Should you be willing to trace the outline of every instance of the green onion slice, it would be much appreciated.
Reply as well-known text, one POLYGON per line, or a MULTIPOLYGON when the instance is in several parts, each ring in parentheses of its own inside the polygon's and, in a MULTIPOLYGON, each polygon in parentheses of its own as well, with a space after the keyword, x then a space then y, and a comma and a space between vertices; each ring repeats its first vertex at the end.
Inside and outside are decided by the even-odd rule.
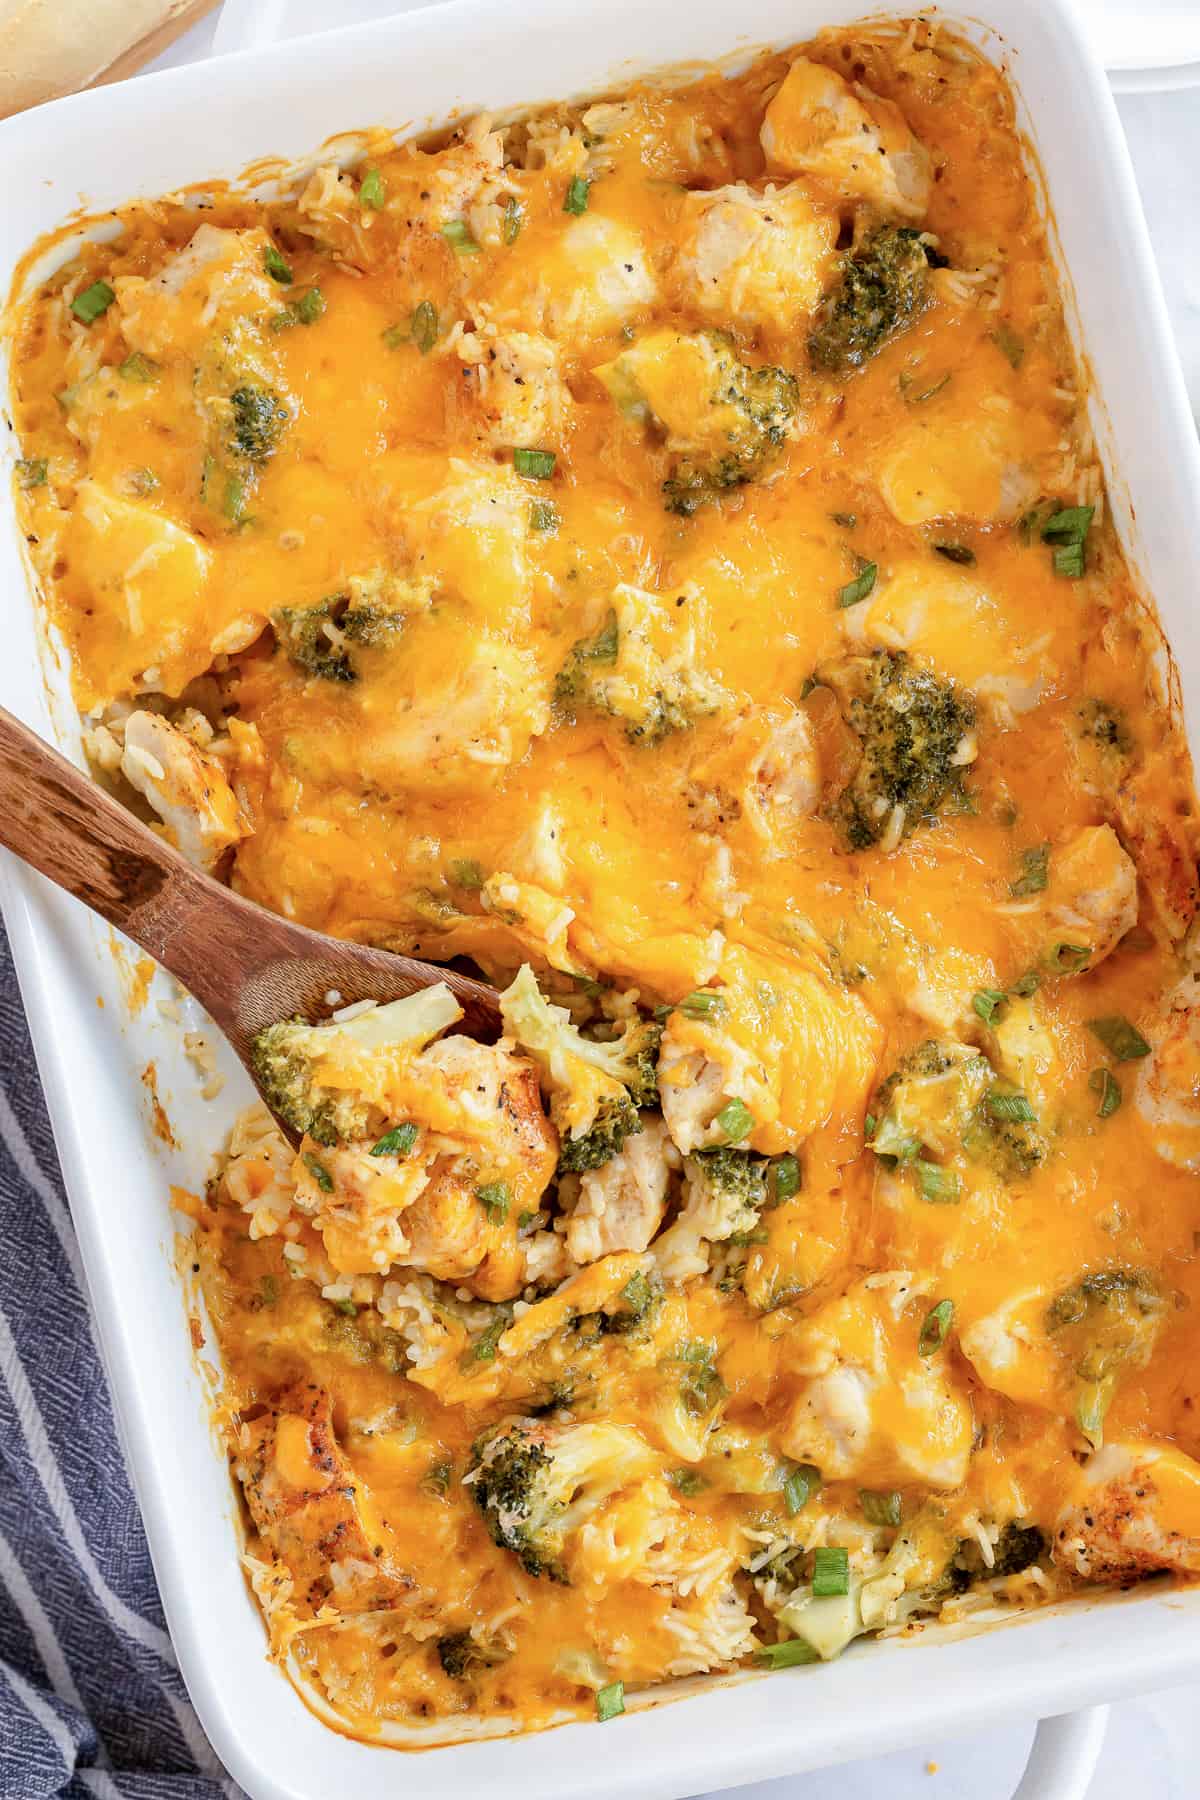
POLYGON ((439 330, 439 319, 436 307, 426 299, 417 305, 412 315, 410 334, 412 340, 423 355, 429 354, 436 342, 439 330))
POLYGON ((71 312, 82 322, 89 325, 104 313, 116 298, 114 289, 105 280, 97 280, 75 297, 71 304, 71 312))
POLYGON ((1002 990, 983 989, 975 992, 972 999, 973 1010, 985 1024, 991 1025, 998 1009, 1003 1003, 1006 997, 1002 990))
POLYGON ((334 1183, 328 1171, 323 1164, 313 1153, 305 1152, 302 1158, 304 1164, 312 1176, 320 1190, 325 1193, 332 1193, 334 1189, 334 1183))
POLYGON ((564 197, 563 210, 569 214, 580 215, 587 211, 591 183, 585 178, 576 175, 569 183, 564 197))
POLYGON ((818 1652, 804 1639, 793 1638, 775 1644, 761 1647, 756 1653, 758 1662, 773 1671, 811 1664, 820 1660, 818 1652))
POLYGON ((918 1354, 923 1358, 930 1358, 944 1343, 953 1318, 954 1306, 950 1299, 939 1301, 929 1312, 922 1323, 918 1339, 918 1354))
POLYGON ((416 1143, 420 1128, 414 1122, 402 1122, 387 1132, 371 1147, 369 1154, 376 1157, 385 1156, 403 1157, 408 1155, 416 1143))
POLYGON ((524 209, 515 197, 510 196, 506 200, 503 213, 502 238, 505 245, 510 246, 516 242, 524 222, 524 209))
POLYGON ((811 1464, 801 1464, 793 1467, 784 1484, 783 1490, 785 1506, 789 1516, 797 1515, 820 1486, 821 1478, 818 1470, 811 1464))
POLYGON ((1030 1123, 1036 1121, 1036 1114, 1032 1105, 1026 1096, 1018 1091, 1009 1091, 993 1087, 986 1096, 986 1108, 992 1118, 1003 1121, 1017 1123, 1030 1123))
POLYGON ((896 1491, 884 1491, 860 1490, 859 1499, 863 1514, 868 1523, 876 1526, 899 1527, 902 1519, 902 1506, 900 1493, 896 1491))
POLYGON ((699 1018, 724 1013, 727 1004, 723 994, 708 990, 695 990, 684 997, 678 1004, 677 1010, 692 1018, 699 1018))
POLYGON ((848 1552, 844 1547, 820 1546, 813 1551, 813 1566, 812 1593, 815 1598, 843 1596, 849 1592, 849 1575, 848 1552))
POLYGON ((936 1203, 951 1203, 959 1200, 961 1184, 957 1173, 938 1164, 918 1158, 913 1164, 921 1194, 925 1200, 936 1203))
POLYGON ((500 1181, 481 1185, 476 1190, 476 1197, 486 1212, 490 1222, 494 1224, 502 1224, 507 1217, 511 1201, 511 1194, 507 1183, 500 1181))
POLYGON ((450 220, 441 229, 441 234, 446 242, 452 247, 456 254, 463 255, 479 254, 480 246, 474 239, 466 222, 462 220, 450 220))
POLYGON ((727 1102, 715 1116, 715 1121, 723 1133, 727 1143, 738 1143, 745 1139, 753 1129, 754 1123, 753 1115, 741 1099, 735 1097, 727 1102))
POLYGON ((1121 1106, 1123 1096, 1121 1088, 1116 1079, 1107 1068, 1099 1067, 1090 1072, 1088 1084, 1089 1088, 1098 1098, 1098 1116, 1102 1119, 1112 1116, 1121 1106))
POLYGON ((513 448, 513 467, 518 475, 528 479, 548 480, 553 476, 556 464, 556 456, 554 452, 529 448, 513 448))
POLYGON ((597 1719, 601 1722, 606 1722, 624 1713, 625 1709, 625 1699, 624 1682, 616 1681, 599 1689, 595 1695, 597 1719))
POLYGON ((274 281, 281 285, 290 285, 294 278, 292 269, 276 246, 271 243, 264 252, 264 264, 266 271, 274 281))
POLYGON ((379 210, 383 206, 386 196, 386 184, 378 168, 369 167, 364 174, 359 189, 359 198, 362 205, 373 210, 379 210))
POLYGON ((840 589, 837 600, 837 609, 845 609, 855 605, 866 599, 875 587, 879 566, 874 562, 867 562, 855 578, 840 589))
POLYGON ((24 458, 17 461, 15 467, 18 486, 25 492, 47 483, 48 464, 45 458, 24 458))
POLYGON ((541 533, 553 533, 557 531, 561 522, 559 511, 552 501, 537 500, 531 503, 529 516, 530 530, 541 533))
POLYGON ((1151 1045, 1124 1015, 1107 1015, 1086 1020, 1087 1027, 1118 1062, 1135 1060, 1151 1054, 1151 1045))
POLYGON ((774 1203, 779 1204, 795 1196, 801 1190, 803 1178, 802 1167, 798 1158, 792 1153, 785 1153, 773 1159, 769 1177, 773 1192, 774 1203))

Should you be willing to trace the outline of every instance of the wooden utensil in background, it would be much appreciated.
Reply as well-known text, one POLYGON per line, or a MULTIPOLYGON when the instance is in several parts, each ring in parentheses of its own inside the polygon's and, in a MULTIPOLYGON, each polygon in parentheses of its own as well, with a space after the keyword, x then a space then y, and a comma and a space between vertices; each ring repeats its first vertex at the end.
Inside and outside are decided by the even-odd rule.
POLYGON ((69 92, 126 77, 136 72, 215 6, 217 0, 85 0, 85 4, 70 4, 68 0, 0 0, 0 118, 69 92))

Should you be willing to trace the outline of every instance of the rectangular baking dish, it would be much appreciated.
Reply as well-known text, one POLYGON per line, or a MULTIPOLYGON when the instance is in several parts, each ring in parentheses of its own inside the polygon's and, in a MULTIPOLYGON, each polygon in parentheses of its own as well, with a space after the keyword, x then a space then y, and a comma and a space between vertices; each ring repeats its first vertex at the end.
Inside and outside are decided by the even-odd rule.
MULTIPOLYGON (((1152 1586, 1123 1601, 1078 1602, 954 1641, 933 1630, 922 1644, 865 1644, 823 1669, 691 1684, 689 1696, 636 1709, 600 1741, 591 1725, 404 1756, 341 1737, 314 1718, 266 1658, 263 1628, 239 1570, 231 1483, 206 1419, 211 1377, 193 1354, 175 1265, 180 1217, 168 1210, 168 1183, 198 1190, 244 1089, 234 1064, 222 1097, 205 1105, 175 1024, 157 1012, 162 977, 139 1009, 128 958, 85 912, 5 857, 0 887, 119 1419, 178 1658, 198 1713, 221 1759, 254 1800, 447 1799, 453 1797, 662 1800, 861 1756, 1019 1715, 1050 1713, 1200 1672, 1200 1594, 1152 1586), (172 1144, 152 1130, 154 1088, 170 1120, 172 1144)), ((22 253, 79 207, 92 211, 214 177, 234 177, 258 157, 306 158, 335 132, 375 124, 413 130, 482 108, 500 110, 601 90, 665 66, 744 57, 862 16, 862 0, 744 0, 735 29, 721 0, 695 0, 683 11, 638 0, 577 0, 567 18, 557 0, 527 0, 518 16, 495 0, 453 0, 449 5, 188 67, 62 101, 0 124, 7 193, 0 224, 0 276, 5 292, 22 253)), ((1125 547, 1158 607, 1177 660, 1170 691, 1200 745, 1200 641, 1192 603, 1200 555, 1200 459, 1118 119, 1102 74, 1064 0, 976 0, 973 18, 943 15, 1005 67, 1017 90, 1023 128, 1045 183, 1075 331, 1095 381, 1097 434, 1125 547)), ((61 658, 36 619, 10 496, 11 445, 3 454, 0 543, 9 638, 0 673, 0 701, 77 757, 79 741, 61 658)))

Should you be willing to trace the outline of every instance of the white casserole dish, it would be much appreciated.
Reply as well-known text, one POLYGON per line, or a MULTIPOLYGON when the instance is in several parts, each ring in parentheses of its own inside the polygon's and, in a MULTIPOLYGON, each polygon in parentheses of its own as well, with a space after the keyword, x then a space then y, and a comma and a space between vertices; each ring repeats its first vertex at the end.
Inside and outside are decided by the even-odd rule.
MULTIPOLYGON (((932 1632, 923 1644, 864 1645, 825 1669, 696 1685, 702 1697, 637 1710, 599 1740, 590 1724, 514 1740, 460 1746, 408 1757, 341 1738, 316 1721, 265 1657, 264 1631, 237 1564, 232 1489, 206 1420, 207 1388, 192 1354, 173 1263, 176 1223, 165 1202, 168 1181, 199 1189, 220 1136, 245 1092, 236 1080, 208 1107, 172 1027, 150 1006, 134 1017, 109 933, 35 877, 5 862, 1 899, 15 951, 115 1399, 178 1658, 203 1724, 225 1764, 256 1800, 439 1799, 487 1790, 488 1800, 674 1797, 863 1755, 1020 1714, 1056 1712, 1110 1695, 1180 1680, 1200 1669, 1200 1593, 1150 1587, 1128 1599, 1064 1606, 954 1643, 932 1632), (152 1059, 179 1149, 167 1149, 149 1133, 139 1074, 152 1059)), ((745 0, 737 33, 719 0, 693 0, 685 14, 641 0, 580 0, 566 24, 558 0, 526 0, 516 32, 499 0, 453 0, 452 4, 75 97, 0 124, 9 195, 0 222, 0 276, 6 289, 20 254, 82 203, 89 211, 215 176, 234 176, 258 156, 304 157, 336 131, 376 123, 412 129, 482 107, 502 109, 609 87, 641 71, 792 42, 861 14, 861 0, 745 0)), ((1062 0, 974 0, 986 17, 961 28, 1009 70, 1050 197, 1083 345, 1105 406, 1096 428, 1126 549, 1158 605, 1178 659, 1187 722, 1200 746, 1200 638, 1191 616, 1200 551, 1200 461, 1126 153, 1105 79, 1062 0)), ((0 700, 39 730, 78 750, 64 674, 36 624, 7 488, 0 551, 11 613, 0 700)))

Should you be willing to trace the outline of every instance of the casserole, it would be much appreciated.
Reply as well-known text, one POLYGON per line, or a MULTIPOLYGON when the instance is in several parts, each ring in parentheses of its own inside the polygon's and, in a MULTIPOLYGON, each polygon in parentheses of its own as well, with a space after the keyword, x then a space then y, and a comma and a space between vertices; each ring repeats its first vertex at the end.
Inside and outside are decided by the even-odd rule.
MULTIPOLYGON (((696 1766, 705 1772, 689 1779, 687 1772, 676 1764, 668 1768, 671 1758, 665 1743, 658 1747, 657 1742, 644 1744, 627 1739, 637 1761, 636 1791, 649 1792, 667 1792, 680 1791, 676 1783, 694 1787, 697 1778, 711 1781, 714 1769, 718 1767, 727 1778, 736 1779, 754 1771, 741 1759, 737 1739, 739 1734, 731 1716, 733 1732, 724 1762, 720 1761, 720 1753, 706 1754, 703 1764, 696 1766), (663 1781, 658 1781, 654 1764, 655 1751, 660 1747, 663 1751, 663 1781)), ((755 1733, 760 1746, 768 1741, 770 1728, 766 1723, 779 1712, 779 1700, 759 1700, 760 1715, 755 1713, 754 1706, 755 1687, 743 1686, 741 1690, 715 1696, 706 1715, 736 1701, 739 1706, 750 1703, 746 1715, 747 1721, 761 1716, 764 1723, 764 1734, 755 1733)), ((596 85, 611 74, 607 68, 600 72, 592 71, 589 76, 579 69, 558 72, 546 85, 555 91, 569 90, 581 86, 596 85)), ((522 57, 519 69, 514 71, 511 87, 507 90, 502 82, 495 88, 489 90, 488 98, 503 104, 505 100, 528 96, 531 89, 527 63, 522 57)), ((1131 238, 1136 238, 1136 229, 1129 223, 1118 218, 1114 221, 1115 227, 1109 246, 1110 252, 1119 267, 1123 267, 1121 256, 1128 257, 1131 238)), ((764 29, 754 35, 761 41, 772 36, 791 38, 804 21, 773 19, 764 22, 764 29)), ((1170 598, 1166 584, 1166 574, 1160 575, 1151 565, 1151 558, 1147 554, 1146 567, 1163 602, 1163 611, 1169 626, 1171 622, 1170 598)), ((706 38, 697 24, 694 34, 698 41, 684 46, 699 56, 715 52, 719 47, 716 42, 706 38)), ((518 1764, 505 1762, 496 1751, 489 1754, 489 1779, 494 1779, 499 1766, 510 1767, 514 1779, 519 1779, 518 1764)), ((1186 465, 1189 449, 1181 434, 1179 456, 1172 459, 1170 478, 1178 478, 1186 465)), ((450 1777, 453 1758, 459 1757, 461 1753, 455 1752, 452 1757, 444 1752, 436 1760, 440 1776, 431 1778, 437 1780, 450 1777)), ((666 47, 651 43, 644 59, 645 63, 652 64, 666 55, 666 47)), ((890 1672, 894 1690, 905 1681, 908 1672, 899 1670, 894 1664, 890 1672)), ((1142 520, 1144 526, 1147 517, 1154 523, 1152 502, 1154 495, 1147 495, 1147 502, 1143 503, 1142 520)), ((568 1787, 565 1781, 554 1781, 556 1791, 589 1792, 586 1786, 568 1787)), ((472 14, 455 12, 453 16, 474 30, 476 25, 472 14)), ((377 116, 382 116, 378 101, 370 98, 365 102, 368 116, 374 111, 377 116)), ((832 1747, 828 1744, 809 1756, 809 1760, 818 1760, 827 1755, 832 1747)), ((651 1720, 637 1720, 630 1723, 630 1731, 651 1725, 651 1720)), ((299 1788, 293 1789, 265 1786, 260 1789, 265 1792, 304 1791, 299 1788)), ((1139 1616, 1153 1608, 1153 1601, 1139 1601, 1139 1616)), ((158 189, 163 183, 164 177, 161 169, 156 169, 153 186, 158 189)), ((338 118, 344 120, 346 116, 344 98, 338 98, 338 118)), ((155 1405, 149 1416, 163 1416, 169 1408, 155 1405)), ((211 169, 211 157, 203 163, 192 163, 192 173, 199 167, 211 169)), ((1049 59, 1051 46, 1040 49, 1041 60, 1043 64, 1049 59)), ((928 1668, 916 1679, 920 1683, 927 1682, 933 1668, 928 1668)), ((1089 207, 1101 207, 1100 197, 1089 196, 1089 207)), ((1176 573, 1180 576, 1184 565, 1184 554, 1181 550, 1176 573)), ((218 1732, 216 1740, 228 1756, 229 1750, 218 1732)), ((756 1765, 763 1770, 780 1764, 767 1762, 756 1765)), ((951 1677, 952 1681, 958 1678, 959 1666, 956 1661, 951 1677)), ((34 234, 34 230, 22 230, 21 238, 26 239, 34 234)), ((1076 1620, 1063 1621, 1065 1630, 1075 1626, 1076 1620)), ((270 141, 276 145, 282 141, 283 134, 278 134, 270 141)), ((1131 307, 1136 306, 1136 296, 1132 294, 1127 297, 1131 307)), ((672 53, 677 54, 681 46, 677 42, 671 46, 672 53)), ((277 1752, 273 1749, 271 1753, 273 1762, 278 1766, 277 1752)), ((952 1653, 955 1657, 968 1654, 964 1649, 952 1653)), ((95 1153, 93 1144, 90 1153, 94 1168, 95 1153)), ((1090 344, 1095 340, 1085 332, 1086 341, 1090 344)), ((860 1739, 853 1747, 857 1749, 863 1747, 860 1739)), ((1019 86, 1022 72, 1018 69, 1017 76, 1019 86)), ((1034 1630, 1036 1626, 1026 1626, 1026 1630, 1034 1630)), ((1052 165, 1053 159, 1047 155, 1047 161, 1052 165)), ((1104 373, 1101 369, 1101 380, 1104 385, 1104 373)), ((978 1670, 981 1675, 987 1663, 978 1670)), ((440 1791, 435 1786, 427 1791, 440 1791)), ((647 27, 648 35, 653 36, 653 32, 647 27)), ((972 1653, 979 1646, 970 1646, 972 1653)), ((475 99, 474 94, 464 98, 475 99)), ((326 123, 332 124, 334 120, 328 119, 326 123)), ((116 192, 108 198, 118 197, 116 192)), ((1186 1605, 1186 1601, 1173 1604, 1186 1605)), ((1053 183, 1053 166, 1050 171, 1053 183)), ((1168 486, 1165 478, 1162 487, 1168 486)), ((207 1712, 202 1702, 201 1710, 207 1712)), ((194 1172, 190 1178, 195 1181, 194 1172)), ((265 142, 259 147, 266 148, 265 142)), ((1106 387, 1106 393, 1112 392, 1106 387)))

